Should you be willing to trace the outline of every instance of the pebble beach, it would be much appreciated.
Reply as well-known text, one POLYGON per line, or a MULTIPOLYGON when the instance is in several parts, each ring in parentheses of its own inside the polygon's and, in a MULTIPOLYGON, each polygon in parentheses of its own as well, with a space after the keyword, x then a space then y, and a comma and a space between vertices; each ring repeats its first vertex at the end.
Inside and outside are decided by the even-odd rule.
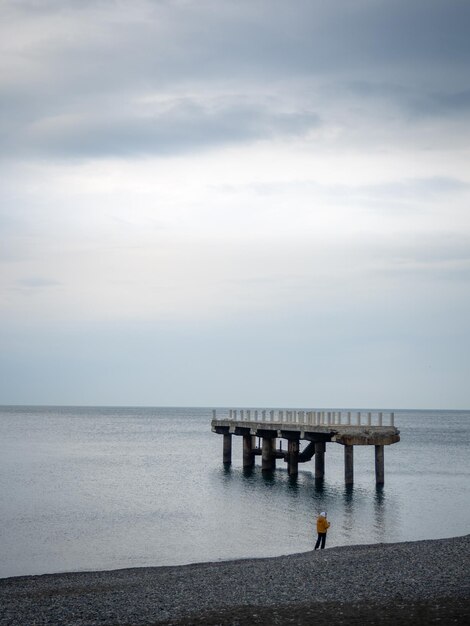
POLYGON ((178 566, 57 574, 0 579, 0 622, 1 626, 55 624, 80 626, 105 625, 201 624, 351 624, 370 623, 391 624, 468 623, 470 616, 470 534, 463 537, 402 543, 347 546, 271 558, 201 563, 178 566))

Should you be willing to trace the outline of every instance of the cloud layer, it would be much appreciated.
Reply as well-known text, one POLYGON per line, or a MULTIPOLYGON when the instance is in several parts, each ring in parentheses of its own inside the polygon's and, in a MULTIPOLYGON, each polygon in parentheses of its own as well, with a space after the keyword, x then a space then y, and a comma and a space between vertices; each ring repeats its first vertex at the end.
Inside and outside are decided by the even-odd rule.
POLYGON ((399 115, 404 126, 432 116, 445 120, 449 115, 469 116, 470 92, 465 86, 470 53, 466 26, 470 20, 467 2, 444 3, 438 0, 412 2, 369 2, 355 2, 231 2, 139 2, 128 5, 120 2, 4 3, 2 73, 2 142, 7 153, 91 157, 103 155, 165 154, 288 135, 308 134, 323 119, 325 124, 347 124, 360 114, 369 116, 379 107, 379 124, 399 115), (349 99, 356 110, 344 105, 349 99))
POLYGON ((172 404, 248 402, 292 404, 309 404, 312 395, 323 405, 468 406, 470 399, 460 381, 469 368, 470 178, 469 3, 463 0, 359 1, 174 0, 96 1, 17 0, 2 2, 0 73, 0 195, 1 330, 3 340, 1 402, 79 402, 172 404), (274 363, 300 363, 292 372, 273 365, 255 386, 263 353, 274 363), (197 387, 189 383, 195 369, 177 367, 185 357, 201 374, 197 387), (146 373, 157 353, 161 383, 146 373), (103 349, 83 352, 80 347, 87 336, 103 349), (237 383, 237 393, 220 380, 220 370, 237 383), (99 377, 96 364, 113 369, 114 375, 99 377), (72 381, 88 380, 81 399, 72 381), (211 379, 216 378, 223 389, 215 400, 211 379), (128 356, 136 370, 128 385, 128 356), (53 383, 60 376, 63 392, 53 383), (95 371, 95 383, 85 373, 95 371))

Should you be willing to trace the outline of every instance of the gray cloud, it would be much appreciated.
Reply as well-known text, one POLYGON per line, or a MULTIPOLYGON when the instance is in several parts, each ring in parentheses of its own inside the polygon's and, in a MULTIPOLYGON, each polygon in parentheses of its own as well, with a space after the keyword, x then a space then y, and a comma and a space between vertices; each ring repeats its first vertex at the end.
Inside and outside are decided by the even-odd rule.
POLYGON ((434 92, 428 94, 424 94, 414 100, 410 106, 415 113, 421 116, 447 116, 466 115, 470 114, 470 90, 460 91, 445 93, 434 92))
POLYGON ((69 156, 97 155, 162 154, 175 153, 244 141, 268 139, 279 136, 291 136, 302 135, 321 124, 319 116, 313 112, 306 111, 286 112, 273 110, 264 105, 245 105, 237 103, 210 103, 198 102, 188 98, 174 101, 163 110, 149 106, 134 112, 130 110, 121 114, 115 111, 105 112, 84 112, 78 115, 60 116, 44 119, 17 132, 9 132, 4 139, 12 152, 69 156))
POLYGON ((381 107, 394 107, 401 110, 403 114, 410 114, 413 118, 413 123, 420 118, 425 120, 429 117, 466 116, 470 113, 470 90, 462 90, 461 85, 456 88, 450 86, 444 90, 436 90, 437 85, 433 84, 427 86, 420 84, 411 85, 396 83, 386 83, 379 81, 371 81, 359 80, 336 85, 337 93, 342 93, 348 101, 352 97, 357 101, 367 101, 381 107))
POLYGON ((29 2, 5 3, 5 30, 36 33, 17 48, 10 36, 3 62, 6 77, 1 88, 2 142, 6 153, 27 153, 96 155, 182 152, 230 142, 246 141, 305 132, 329 117, 330 105, 350 92, 362 101, 365 111, 373 109, 379 97, 385 107, 398 102, 416 115, 449 115, 468 111, 469 92, 462 87, 470 61, 470 45, 466 27, 470 21, 470 4, 459 0, 449 3, 435 0, 360 2, 354 3, 338 0, 329 3, 301 0, 295 3, 255 1, 150 2, 126 3, 105 2, 29 2), (204 91, 199 101, 183 100, 164 113, 148 114, 136 102, 150 95, 172 93, 174 97, 189 91, 204 91), (293 98, 297 104, 288 114, 261 102, 250 104, 262 91, 293 98), (239 99, 213 111, 204 99, 229 86, 239 99))

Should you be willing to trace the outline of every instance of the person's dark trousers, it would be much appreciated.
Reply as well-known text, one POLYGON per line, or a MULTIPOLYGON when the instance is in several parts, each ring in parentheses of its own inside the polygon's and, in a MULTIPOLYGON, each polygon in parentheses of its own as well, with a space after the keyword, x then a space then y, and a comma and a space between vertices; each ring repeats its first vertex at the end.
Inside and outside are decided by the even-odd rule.
POLYGON ((318 537, 315 546, 315 550, 319 548, 321 542, 321 549, 324 549, 325 547, 326 537, 326 533, 318 533, 318 537))

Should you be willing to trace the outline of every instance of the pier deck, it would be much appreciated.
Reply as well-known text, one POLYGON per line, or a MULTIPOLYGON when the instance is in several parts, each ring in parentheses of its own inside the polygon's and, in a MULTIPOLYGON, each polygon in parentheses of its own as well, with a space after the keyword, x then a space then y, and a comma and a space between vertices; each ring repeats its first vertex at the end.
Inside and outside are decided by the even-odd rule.
POLYGON ((344 446, 345 480, 346 484, 353 483, 353 452, 356 445, 370 445, 375 447, 375 471, 377 484, 384 484, 384 446, 396 443, 400 440, 399 431, 394 424, 394 413, 390 414, 389 425, 383 425, 383 413, 373 414, 369 411, 364 415, 357 411, 354 425, 351 411, 344 416, 340 412, 326 411, 256 411, 231 409, 228 416, 218 417, 214 410, 211 426, 213 432, 224 436, 223 455, 224 463, 231 463, 232 445, 232 436, 243 436, 243 467, 252 467, 256 456, 261 454, 263 471, 272 471, 276 465, 276 459, 281 459, 287 463, 289 475, 298 474, 298 464, 306 462, 315 457, 315 477, 320 479, 324 478, 324 460, 326 449, 326 443, 336 443, 344 446), (287 440, 287 449, 277 448, 276 439, 287 440), (300 440, 309 442, 304 450, 300 451, 300 440), (256 438, 263 444, 256 446, 256 438))

